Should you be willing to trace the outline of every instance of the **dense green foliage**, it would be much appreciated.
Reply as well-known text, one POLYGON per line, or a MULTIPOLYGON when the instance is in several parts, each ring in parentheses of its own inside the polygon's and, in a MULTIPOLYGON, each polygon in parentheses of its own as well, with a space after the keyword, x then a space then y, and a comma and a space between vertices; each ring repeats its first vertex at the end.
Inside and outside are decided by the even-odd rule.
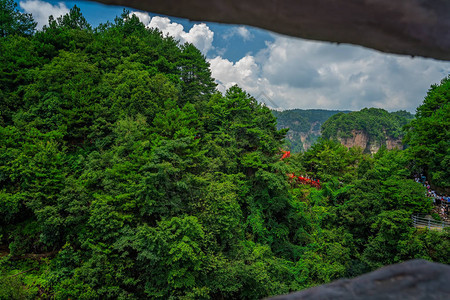
POLYGON ((433 85, 428 92, 423 104, 417 108, 416 119, 411 122, 408 127, 408 132, 405 141, 409 145, 412 156, 418 167, 424 170, 431 182, 438 187, 445 189, 446 193, 450 193, 450 76, 441 81, 440 85, 433 85))
POLYGON ((289 150, 295 153, 307 150, 310 146, 316 142, 320 135, 320 131, 322 124, 332 116, 338 113, 347 113, 350 111, 340 111, 328 110, 312 109, 308 110, 298 109, 291 109, 293 110, 279 111, 272 111, 277 120, 277 129, 289 128, 288 134, 286 137, 286 143, 289 150))
POLYGON ((33 21, 31 14, 25 14, 18 11, 17 7, 17 3, 12 0, 0 0, 0 38, 5 37, 11 35, 28 35, 32 34, 35 28, 37 23, 33 21))
POLYGON ((359 111, 352 112, 347 114, 342 113, 336 114, 329 118, 322 126, 322 136, 329 139, 353 137, 353 131, 363 131, 369 136, 370 140, 377 141, 382 141, 389 137, 395 139, 400 139, 404 136, 403 127, 415 116, 405 111, 399 111, 390 113, 383 109, 375 108, 366 108, 359 111))
POLYGON ((422 186, 411 179, 409 156, 403 151, 381 151, 373 157, 324 138, 307 152, 280 161, 280 150, 287 130, 277 130, 275 116, 236 85, 223 95, 217 92, 207 62, 198 49, 189 44, 183 45, 155 30, 146 29, 135 16, 129 17, 127 11, 113 22, 92 29, 75 6, 68 15, 51 21, 49 26, 31 36, 11 35, 1 38, 0 65, 1 104, 0 136, 0 299, 47 297, 58 299, 255 299, 309 287, 346 276, 355 276, 380 266, 414 258, 449 263, 449 231, 418 230, 411 226, 411 213, 428 213, 431 205, 422 186), (321 179, 322 190, 290 183, 286 174, 292 172, 307 174, 321 179))

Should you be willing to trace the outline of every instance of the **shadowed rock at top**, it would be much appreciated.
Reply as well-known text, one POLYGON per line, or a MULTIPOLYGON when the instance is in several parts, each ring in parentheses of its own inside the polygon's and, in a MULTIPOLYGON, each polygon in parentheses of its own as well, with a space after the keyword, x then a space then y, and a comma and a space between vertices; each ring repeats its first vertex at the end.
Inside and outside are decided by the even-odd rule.
POLYGON ((382 300, 393 299, 450 299, 450 287, 449 283, 450 275, 450 266, 442 264, 429 262, 424 260, 413 260, 403 263, 384 267, 373 272, 362 275, 353 279, 342 279, 325 285, 319 286, 302 291, 270 298, 270 300, 277 300, 318 299, 356 299, 373 300, 378 299, 382 300))
POLYGON ((346 43, 359 45, 390 53, 428 57, 444 60, 450 60, 450 1, 444 0, 350 0, 277 0, 197 0, 183 1, 173 0, 157 1, 135 0, 95 0, 107 4, 122 5, 146 11, 194 20, 249 25, 271 30, 279 33, 309 39, 341 43, 346 43))

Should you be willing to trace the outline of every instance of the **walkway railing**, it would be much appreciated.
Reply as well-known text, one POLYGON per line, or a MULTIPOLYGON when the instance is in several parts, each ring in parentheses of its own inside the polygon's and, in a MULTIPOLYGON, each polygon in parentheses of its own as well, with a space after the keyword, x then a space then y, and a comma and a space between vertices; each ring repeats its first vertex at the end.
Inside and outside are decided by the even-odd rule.
POLYGON ((426 228, 436 230, 441 230, 446 227, 450 227, 450 222, 438 221, 432 219, 426 218, 424 217, 426 216, 418 215, 413 215, 412 218, 414 227, 421 228, 426 228))

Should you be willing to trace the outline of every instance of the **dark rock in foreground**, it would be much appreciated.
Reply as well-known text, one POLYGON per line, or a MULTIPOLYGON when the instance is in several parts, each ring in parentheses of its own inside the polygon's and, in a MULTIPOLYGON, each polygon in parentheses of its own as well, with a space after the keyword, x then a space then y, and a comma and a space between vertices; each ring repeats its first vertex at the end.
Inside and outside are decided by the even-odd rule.
POLYGON ((403 263, 384 267, 373 272, 362 275, 353 279, 343 279, 327 284, 302 291, 280 296, 270 298, 270 300, 322 299, 363 299, 367 300, 380 299, 450 299, 450 266, 421 260, 413 260, 403 263))

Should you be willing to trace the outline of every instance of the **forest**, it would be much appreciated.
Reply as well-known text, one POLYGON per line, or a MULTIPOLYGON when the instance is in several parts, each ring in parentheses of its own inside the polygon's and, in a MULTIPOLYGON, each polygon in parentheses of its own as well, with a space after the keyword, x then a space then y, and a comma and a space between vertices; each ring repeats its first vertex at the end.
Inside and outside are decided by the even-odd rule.
POLYGON ((256 299, 303 289, 341 278, 351 278, 383 266, 417 258, 450 264, 450 230, 431 230, 412 227, 413 214, 430 214, 433 206, 422 185, 414 181, 414 175, 424 173, 432 185, 445 189, 450 187, 450 77, 432 86, 414 118, 404 126, 406 150, 382 149, 372 156, 359 148, 347 148, 333 139, 321 138, 310 149, 281 160, 288 128, 277 130, 277 121, 272 112, 236 85, 221 94, 217 90, 205 57, 192 44, 182 44, 154 29, 148 29, 127 11, 113 21, 92 28, 75 5, 66 16, 50 19, 49 25, 37 32, 31 15, 20 13, 12 0, 0 0, 1 25, 0 38, 0 299, 256 299), (293 180, 293 174, 321 181, 318 187, 293 180))

